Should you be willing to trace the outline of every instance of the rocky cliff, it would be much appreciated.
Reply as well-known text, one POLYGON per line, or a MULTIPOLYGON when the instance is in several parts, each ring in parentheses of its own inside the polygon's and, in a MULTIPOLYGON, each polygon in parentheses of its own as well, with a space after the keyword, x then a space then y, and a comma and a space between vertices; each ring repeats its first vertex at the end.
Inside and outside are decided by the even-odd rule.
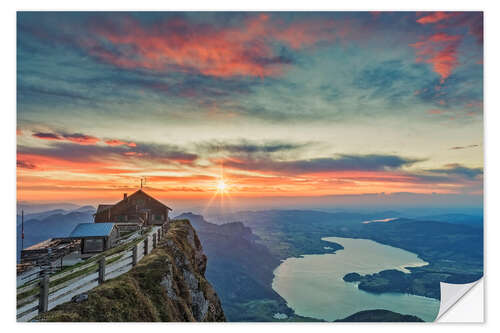
POLYGON ((195 231, 188 220, 177 220, 172 223, 167 235, 151 253, 129 272, 119 277, 106 282, 88 293, 88 299, 80 303, 71 302, 59 306, 39 317, 39 321, 123 321, 136 322, 165 321, 222 321, 226 320, 220 301, 215 291, 205 277, 207 258, 203 252, 201 244, 195 231))

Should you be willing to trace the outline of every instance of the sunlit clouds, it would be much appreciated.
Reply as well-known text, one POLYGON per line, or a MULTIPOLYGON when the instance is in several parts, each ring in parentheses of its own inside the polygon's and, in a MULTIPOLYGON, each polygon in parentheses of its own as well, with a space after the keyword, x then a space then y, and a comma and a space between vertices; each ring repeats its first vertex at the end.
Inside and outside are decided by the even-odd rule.
POLYGON ((483 167, 482 147, 483 77, 482 12, 446 12, 222 13, 55 13, 19 12, 17 23, 17 103, 18 107, 17 144, 18 200, 91 202, 111 200, 136 189, 142 176, 148 178, 147 190, 160 199, 197 201, 203 207, 234 208, 236 201, 285 197, 301 202, 332 196, 364 196, 409 193, 413 195, 445 195, 473 197, 482 195, 483 167))

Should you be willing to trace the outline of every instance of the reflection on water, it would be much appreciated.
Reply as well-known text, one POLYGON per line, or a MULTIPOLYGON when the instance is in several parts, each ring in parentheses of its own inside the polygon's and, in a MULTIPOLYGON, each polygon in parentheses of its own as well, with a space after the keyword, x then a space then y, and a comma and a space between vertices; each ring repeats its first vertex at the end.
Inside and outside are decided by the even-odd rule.
POLYGON ((358 289, 356 283, 348 283, 342 280, 344 275, 351 272, 356 272, 362 274, 371 274, 388 269, 396 269, 409 273, 404 267, 416 267, 428 264, 418 258, 416 254, 397 248, 380 244, 371 240, 334 237, 327 237, 322 240, 341 244, 345 250, 338 250, 335 254, 305 255, 300 258, 288 258, 274 271, 273 289, 281 295, 295 311, 299 315, 323 319, 331 321, 343 318, 362 310, 379 309, 385 309, 404 314, 415 315, 426 321, 433 321, 439 312, 439 301, 426 297, 397 293, 372 294, 358 289))

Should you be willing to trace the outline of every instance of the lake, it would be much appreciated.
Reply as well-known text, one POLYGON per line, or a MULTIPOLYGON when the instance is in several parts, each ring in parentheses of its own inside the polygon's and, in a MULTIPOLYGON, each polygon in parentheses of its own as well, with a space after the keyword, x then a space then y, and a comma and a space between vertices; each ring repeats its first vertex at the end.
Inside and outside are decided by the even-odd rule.
POLYGON ((332 321, 337 319, 341 319, 360 311, 374 309, 385 309, 404 314, 415 315, 426 321, 433 321, 439 312, 439 301, 426 297, 397 293, 390 293, 376 294, 357 289, 357 283, 349 283, 342 280, 345 274, 355 272, 362 274, 372 274, 388 269, 396 269, 409 273, 405 267, 413 267, 427 265, 416 254, 397 248, 381 244, 370 240, 334 237, 324 237, 324 241, 341 244, 344 249, 331 254, 313 255, 305 255, 300 258, 287 258, 274 272, 273 289, 285 299, 290 307, 299 315, 332 321))

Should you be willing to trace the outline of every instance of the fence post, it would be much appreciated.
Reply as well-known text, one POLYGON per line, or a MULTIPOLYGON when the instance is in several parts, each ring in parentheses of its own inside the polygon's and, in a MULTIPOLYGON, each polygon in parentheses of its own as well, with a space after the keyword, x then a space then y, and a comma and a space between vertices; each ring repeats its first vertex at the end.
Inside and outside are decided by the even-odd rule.
POLYGON ((41 277, 40 284, 39 307, 38 311, 40 312, 38 313, 43 313, 48 311, 48 305, 49 285, 49 276, 47 272, 43 272, 42 279, 41 277))
POLYGON ((105 281, 105 268, 106 264, 105 259, 106 261, 105 257, 102 257, 99 261, 99 272, 98 283, 101 284, 105 281))
POLYGON ((144 240, 144 255, 147 255, 148 253, 148 248, 149 246, 148 245, 149 237, 148 234, 144 240))
POLYGON ((137 265, 138 251, 138 245, 136 244, 133 248, 133 259, 132 264, 133 266, 137 265))
POLYGON ((152 246, 153 244, 153 249, 156 248, 157 239, 156 235, 157 237, 156 233, 153 233, 153 241, 152 246))

